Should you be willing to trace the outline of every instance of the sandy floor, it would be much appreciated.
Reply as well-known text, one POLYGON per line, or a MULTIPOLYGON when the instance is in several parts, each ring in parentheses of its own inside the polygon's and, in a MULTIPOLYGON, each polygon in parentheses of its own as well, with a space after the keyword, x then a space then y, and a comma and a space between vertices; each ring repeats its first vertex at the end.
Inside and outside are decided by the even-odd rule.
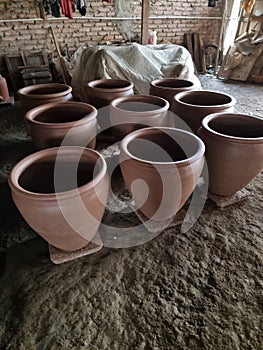
MULTIPOLYGON (((1 222, 0 243, 0 349, 29 350, 59 349, 96 350, 179 350, 183 349, 240 350, 261 350, 263 342, 263 300, 262 296, 263 284, 262 184, 263 179, 260 175, 247 186, 251 196, 245 202, 222 209, 207 201, 203 211, 193 228, 185 234, 180 232, 180 227, 167 229, 154 239, 137 247, 121 249, 105 247, 98 253, 60 265, 55 265, 50 261, 47 244, 27 226, 12 202, 7 183, 8 172, 16 162, 34 150, 23 123, 23 116, 18 106, 1 109, 0 126, 1 139, 0 148, 0 218, 1 222)), ((208 77, 200 77, 203 88, 229 92, 237 98, 237 111, 263 117, 262 86, 228 83, 208 77)), ((133 226, 139 222, 134 214, 130 216, 108 216, 105 220, 111 219, 117 227, 128 222, 133 226)))

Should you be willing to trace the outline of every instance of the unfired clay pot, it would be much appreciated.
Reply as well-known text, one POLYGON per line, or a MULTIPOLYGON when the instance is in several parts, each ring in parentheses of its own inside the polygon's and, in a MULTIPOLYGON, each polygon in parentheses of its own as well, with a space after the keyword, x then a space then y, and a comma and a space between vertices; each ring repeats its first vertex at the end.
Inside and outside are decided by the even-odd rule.
POLYGON ((179 116, 191 129, 195 134, 201 125, 202 119, 209 114, 221 112, 234 112, 234 106, 236 103, 236 99, 230 95, 221 93, 215 91, 203 90, 191 90, 193 91, 182 92, 174 96, 173 103, 171 108, 172 112, 179 116))
POLYGON ((152 126, 160 127, 164 126, 168 126, 169 122, 169 117, 167 113, 169 107, 169 103, 164 99, 157 96, 143 95, 135 95, 133 96, 125 97, 121 97, 116 99, 111 102, 110 115, 110 120, 111 122, 113 135, 118 139, 121 139, 129 133, 140 128, 152 126))
POLYGON ((149 93, 152 95, 158 96, 163 98, 167 100, 170 104, 170 109, 173 101, 173 97, 177 94, 184 91, 188 91, 192 90, 196 88, 195 84, 191 81, 183 79, 171 78, 165 78, 161 79, 155 80, 150 83, 150 88, 149 93))
POLYGON ((45 84, 41 84, 33 85, 22 88, 18 90, 18 94, 20 98, 20 104, 24 111, 27 111, 37 106, 48 103, 55 102, 62 102, 74 99, 73 98, 72 93, 72 88, 66 84, 54 83, 49 83, 45 84))
POLYGON ((96 133, 97 119, 96 121, 97 110, 92 106, 86 103, 71 101, 66 102, 45 104, 34 108, 28 111, 25 115, 25 119, 29 128, 32 140, 38 149, 41 149, 60 146, 63 141, 63 146, 67 145, 78 146, 82 146, 91 148, 95 148, 96 140, 96 133))
POLYGON ((109 190, 109 181, 106 163, 100 154, 93 150, 81 147, 62 147, 43 150, 32 154, 20 161, 12 170, 9 176, 9 183, 13 199, 17 207, 28 224, 41 236, 53 246, 66 251, 74 251, 86 246, 95 235, 99 226, 104 212, 109 190))
POLYGON ((204 142, 206 146, 206 158, 208 166, 209 176, 209 191, 214 194, 222 196, 231 196, 246 186, 263 168, 263 120, 260 118, 252 117, 248 115, 229 113, 216 113, 208 116, 203 119, 202 126, 198 131, 198 135, 204 142))
POLYGON ((173 128, 153 128, 151 127, 138 130, 131 133, 124 138, 120 144, 120 167, 127 187, 132 195, 135 202, 140 211, 148 218, 158 221, 166 220, 173 217, 184 204, 191 194, 195 187, 203 167, 205 147, 202 141, 195 135, 186 131, 173 128))
POLYGON ((109 115, 108 111, 104 109, 100 111, 99 109, 105 107, 109 105, 111 101, 119 97, 126 96, 130 96, 134 94, 133 87, 133 83, 125 80, 109 79, 98 79, 100 80, 91 81, 85 85, 86 97, 85 101, 91 104, 96 107, 99 111, 98 112, 98 122, 102 129, 104 130, 110 127, 109 115))

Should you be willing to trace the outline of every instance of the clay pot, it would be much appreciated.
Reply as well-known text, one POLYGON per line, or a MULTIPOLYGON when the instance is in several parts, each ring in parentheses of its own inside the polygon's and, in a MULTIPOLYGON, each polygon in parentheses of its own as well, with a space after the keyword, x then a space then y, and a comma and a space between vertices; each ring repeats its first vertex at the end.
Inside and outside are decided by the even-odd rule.
POLYGON ((161 97, 167 100, 170 104, 170 109, 172 104, 173 100, 173 97, 177 94, 184 91, 188 91, 192 90, 196 88, 195 84, 191 81, 182 79, 172 78, 163 78, 165 79, 161 79, 155 80, 150 83, 150 87, 149 94, 161 97))
POLYGON ((8 101, 10 97, 8 88, 7 83, 5 78, 0 74, 0 96, 2 97, 2 101, 0 98, 0 101, 6 102, 8 101))
POLYGON ((204 162, 204 156, 205 148, 203 142, 195 135, 183 130, 172 128, 153 128, 152 127, 135 131, 124 138, 120 144, 120 167, 127 187, 140 211, 148 218, 158 221, 162 221, 173 217, 184 204, 191 194, 195 187, 202 170, 204 162))
POLYGON ((143 95, 135 95, 133 96, 117 98, 111 102, 110 115, 110 119, 112 127, 112 132, 116 139, 121 139, 132 131, 149 126, 155 126, 157 127, 168 126, 169 122, 169 117, 167 112, 170 104, 164 99, 157 96, 143 95))
MULTIPOLYGON (((86 95, 85 101, 93 105, 99 110, 99 109, 109 105, 111 101, 119 97, 126 96, 130 96, 134 94, 133 87, 133 83, 125 80, 107 79, 100 79, 98 80, 92 81, 86 84, 84 88, 86 95)), ((102 129, 104 130, 110 127, 109 115, 108 111, 104 109, 104 110, 98 112, 98 122, 102 129)))
POLYGON ((231 196, 246 186, 263 168, 263 120, 260 118, 252 117, 248 115, 229 113, 216 113, 208 116, 203 119, 202 126, 198 131, 198 135, 204 142, 206 146, 206 158, 208 166, 209 176, 209 191, 214 194, 222 196, 231 196))
POLYGON ((49 83, 47 84, 41 84, 33 85, 22 88, 18 90, 18 94, 20 98, 20 104, 24 111, 27 111, 37 106, 48 103, 57 102, 64 102, 73 99, 72 93, 72 88, 68 85, 57 83, 49 83))
POLYGON ((174 96, 174 98, 171 110, 183 120, 191 129, 195 134, 200 127, 203 118, 209 114, 221 112, 234 112, 234 106, 236 103, 236 99, 230 95, 221 93, 215 91, 203 90, 198 91, 193 89, 192 91, 182 92, 174 96))
POLYGON ((106 162, 98 152, 82 147, 62 147, 43 150, 32 154, 20 161, 12 170, 9 176, 9 184, 14 202, 27 223, 50 244, 65 251, 74 251, 86 246, 96 234, 103 215, 108 195, 109 185, 106 162))
POLYGON ((60 146, 63 141, 63 146, 69 145, 76 146, 82 146, 91 148, 95 148, 96 140, 96 135, 97 119, 96 121, 97 110, 92 106, 86 103, 71 101, 45 104, 34 108, 28 111, 25 115, 25 119, 29 128, 33 143, 35 144, 38 149, 41 149, 60 146))

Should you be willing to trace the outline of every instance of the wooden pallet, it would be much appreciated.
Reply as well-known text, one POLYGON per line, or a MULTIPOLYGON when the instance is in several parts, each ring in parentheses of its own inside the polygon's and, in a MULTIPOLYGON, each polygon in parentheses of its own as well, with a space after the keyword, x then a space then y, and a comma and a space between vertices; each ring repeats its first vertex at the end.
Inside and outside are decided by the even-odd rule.
MULTIPOLYGON (((19 89, 32 83, 33 84, 39 83, 37 78, 33 81, 27 82, 28 78, 23 76, 23 72, 28 73, 33 69, 36 73, 36 69, 41 72, 44 66, 44 69, 49 71, 49 76, 47 77, 48 81, 46 82, 51 82, 52 78, 49 67, 47 54, 46 54, 45 50, 36 50, 28 52, 21 51, 17 54, 12 54, 4 56, 11 84, 15 95, 19 89)), ((43 79, 42 77, 39 79, 43 79)))
POLYGON ((0 102, 0 109, 1 107, 5 107, 12 106, 14 103, 14 96, 10 96, 9 100, 7 101, 0 102))
POLYGON ((99 234, 97 234, 95 240, 96 243, 92 242, 91 241, 88 245, 81 249, 71 252, 67 252, 59 249, 49 244, 49 249, 50 257, 51 261, 55 264, 59 264, 74 260, 78 258, 86 256, 94 253, 99 251, 103 248, 103 244, 99 234))

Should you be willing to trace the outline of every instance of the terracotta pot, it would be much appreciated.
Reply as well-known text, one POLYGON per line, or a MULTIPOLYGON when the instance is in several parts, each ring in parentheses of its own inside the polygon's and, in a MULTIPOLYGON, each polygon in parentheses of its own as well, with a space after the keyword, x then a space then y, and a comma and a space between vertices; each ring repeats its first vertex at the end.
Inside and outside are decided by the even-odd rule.
POLYGON ((157 221, 161 221, 173 217, 184 204, 191 194, 195 187, 202 170, 204 162, 204 156, 205 148, 203 142, 195 135, 186 131, 173 128, 146 128, 135 131, 124 138, 120 144, 120 167, 127 187, 132 195, 135 202, 140 211, 147 217, 157 221))
POLYGON ((25 114, 25 119, 29 128, 33 143, 35 144, 38 149, 41 149, 60 146, 63 141, 63 146, 69 145, 76 146, 82 146, 91 148, 95 148, 96 140, 96 135, 97 119, 96 121, 97 110, 92 106, 86 103, 71 101, 66 102, 45 104, 32 109, 25 114))
POLYGON ((13 200, 27 223, 50 244, 65 251, 74 251, 86 246, 95 235, 102 219, 108 195, 109 185, 106 162, 99 153, 93 150, 81 147, 62 147, 60 148, 51 148, 34 153, 20 161, 12 170, 9 176, 9 183, 13 200))
POLYGON ((48 103, 55 102, 64 102, 73 99, 72 93, 72 88, 68 85, 57 83, 49 83, 47 84, 41 84, 33 85, 22 88, 18 90, 18 94, 20 98, 20 104, 24 111, 27 111, 37 106, 48 103))
POLYGON ((191 91, 183 92, 178 94, 174 96, 172 107, 172 111, 182 119, 191 129, 195 134, 201 125, 202 119, 206 116, 213 113, 224 112, 234 112, 234 106, 236 103, 236 99, 230 95, 221 93, 215 91, 203 90, 196 91, 195 89, 191 91))
POLYGON ((253 117, 246 115, 230 113, 216 113, 205 117, 202 122, 202 127, 198 130, 198 134, 206 145, 206 157, 209 173, 209 191, 214 194, 222 196, 231 196, 246 186, 263 168, 263 120, 259 118, 253 117))
MULTIPOLYGON (((126 96, 130 96, 134 94, 133 87, 133 83, 125 80, 107 79, 100 79, 98 80, 92 81, 86 84, 85 87, 86 96, 85 101, 93 105, 99 110, 99 109, 109 105, 111 101, 119 97, 126 96)), ((104 110, 98 111, 98 122, 102 129, 104 130, 110 127, 109 114, 108 110, 102 109, 104 110)))
POLYGON ((8 88, 7 83, 5 78, 0 74, 0 96, 2 97, 2 101, 0 98, 0 101, 6 102, 8 101, 10 97, 8 88))
POLYGON ((146 127, 151 126, 156 126, 160 127, 164 126, 168 126, 169 122, 169 117, 167 112, 169 107, 169 103, 164 99, 156 96, 144 95, 135 95, 133 96, 125 97, 121 97, 116 99, 111 102, 110 115, 110 120, 111 122, 113 135, 118 139, 121 139, 129 133, 135 130, 146 127))
POLYGON ((192 90, 196 88, 195 84, 191 81, 182 79, 172 78, 163 78, 165 79, 160 79, 152 81, 150 84, 150 88, 149 93, 152 95, 158 96, 163 98, 167 100, 170 104, 170 109, 173 101, 173 97, 177 94, 184 91, 188 91, 192 90))

